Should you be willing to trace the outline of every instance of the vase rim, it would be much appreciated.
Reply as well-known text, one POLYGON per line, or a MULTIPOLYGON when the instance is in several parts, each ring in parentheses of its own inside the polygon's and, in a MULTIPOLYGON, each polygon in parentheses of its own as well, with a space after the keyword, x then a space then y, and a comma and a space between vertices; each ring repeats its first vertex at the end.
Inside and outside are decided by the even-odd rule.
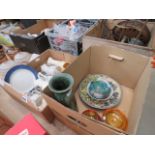
POLYGON ((71 75, 67 73, 62 73, 58 74, 52 77, 49 82, 48 87, 53 93, 63 93, 71 89, 74 83, 74 79, 73 79, 72 75, 71 75), (51 83, 53 79, 57 78, 58 77, 65 77, 69 78, 70 82, 69 86, 65 89, 63 90, 55 90, 52 86, 51 88, 51 83))

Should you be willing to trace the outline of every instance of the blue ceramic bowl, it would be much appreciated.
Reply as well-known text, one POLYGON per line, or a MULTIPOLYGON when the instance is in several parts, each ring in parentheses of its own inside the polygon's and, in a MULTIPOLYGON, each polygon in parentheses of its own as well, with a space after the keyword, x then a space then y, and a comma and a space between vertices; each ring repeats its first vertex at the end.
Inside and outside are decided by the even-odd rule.
POLYGON ((92 98, 96 100, 108 100, 111 96, 113 92, 113 90, 111 86, 107 81, 103 80, 95 80, 97 81, 92 81, 88 84, 87 91, 88 95, 92 98))

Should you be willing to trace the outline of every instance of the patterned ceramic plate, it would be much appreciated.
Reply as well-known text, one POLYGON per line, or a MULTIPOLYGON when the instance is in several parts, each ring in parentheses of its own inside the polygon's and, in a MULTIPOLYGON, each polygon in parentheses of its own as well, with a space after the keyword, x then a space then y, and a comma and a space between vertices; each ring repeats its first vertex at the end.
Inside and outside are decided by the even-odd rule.
POLYGON ((122 92, 119 84, 113 79, 108 76, 101 74, 90 74, 81 82, 79 90, 80 97, 83 102, 89 106, 97 109, 106 109, 111 108, 116 106, 120 103, 122 92), (99 79, 99 80, 103 79, 103 80, 108 82, 111 86, 113 91, 112 90, 112 94, 111 97, 107 100, 98 100, 91 97, 88 93, 88 85, 89 85, 91 81, 95 81, 99 79))

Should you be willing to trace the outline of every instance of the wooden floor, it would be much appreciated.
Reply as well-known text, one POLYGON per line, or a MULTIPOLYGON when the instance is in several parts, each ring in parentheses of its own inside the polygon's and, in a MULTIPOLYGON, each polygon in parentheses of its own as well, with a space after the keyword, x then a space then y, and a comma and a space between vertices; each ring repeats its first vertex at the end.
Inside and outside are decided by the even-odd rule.
MULTIPOLYGON (((14 123, 18 122, 21 119, 27 114, 31 112, 26 109, 26 108, 18 103, 14 100, 0 87, 0 112, 2 112, 6 116, 14 123)), ((76 133, 64 125, 59 121, 55 119, 56 120, 52 123, 51 124, 45 121, 45 120, 34 114, 33 114, 35 117, 43 127, 47 130, 49 134, 60 135, 65 135, 76 134, 76 133)), ((7 126, 3 125, 3 132, 1 129, 0 134, 3 134, 5 129, 6 130, 7 130, 9 126, 7 126)), ((3 124, 7 124, 3 122, 2 122, 3 124)), ((1 121, 1 118, 0 120, 1 121)))

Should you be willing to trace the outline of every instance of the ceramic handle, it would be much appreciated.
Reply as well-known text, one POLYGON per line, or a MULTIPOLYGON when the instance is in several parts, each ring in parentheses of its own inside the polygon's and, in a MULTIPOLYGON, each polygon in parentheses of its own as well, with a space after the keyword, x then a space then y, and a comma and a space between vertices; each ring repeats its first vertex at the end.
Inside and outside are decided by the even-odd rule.
POLYGON ((109 57, 110 58, 114 60, 122 62, 123 61, 125 60, 123 59, 125 58, 114 55, 110 54, 109 57))

